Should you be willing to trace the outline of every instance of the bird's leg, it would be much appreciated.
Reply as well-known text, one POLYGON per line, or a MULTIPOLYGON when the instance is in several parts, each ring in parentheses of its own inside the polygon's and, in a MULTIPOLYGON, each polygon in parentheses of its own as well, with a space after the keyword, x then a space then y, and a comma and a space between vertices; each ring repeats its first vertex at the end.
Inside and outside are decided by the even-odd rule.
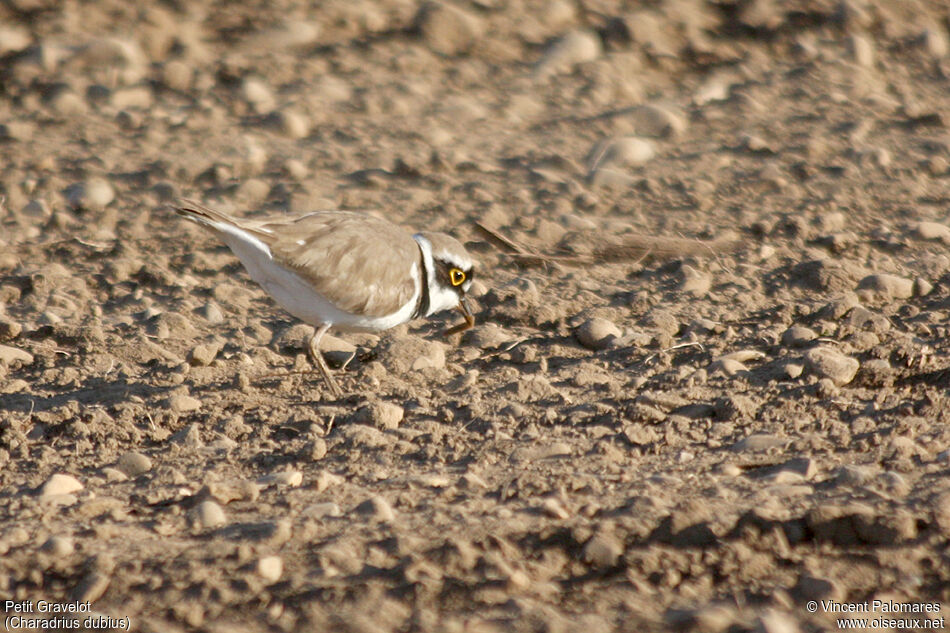
POLYGON ((465 297, 462 297, 457 307, 464 317, 464 322, 448 329, 443 332, 443 336, 448 336, 471 329, 475 324, 475 320, 469 309, 468 304, 465 297))
POLYGON ((325 324, 318 328, 309 341, 308 350, 310 359, 320 372, 323 378, 325 383, 335 397, 341 397, 343 392, 334 379, 320 351, 320 342, 323 336, 330 328, 330 324, 325 324))

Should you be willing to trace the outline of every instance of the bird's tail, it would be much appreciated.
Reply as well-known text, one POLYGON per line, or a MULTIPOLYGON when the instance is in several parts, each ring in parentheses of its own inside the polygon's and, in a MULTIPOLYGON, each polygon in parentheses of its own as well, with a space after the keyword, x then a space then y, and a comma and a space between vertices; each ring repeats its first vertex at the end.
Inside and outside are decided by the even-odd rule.
POLYGON ((210 229, 220 231, 229 227, 234 228, 234 227, 241 228, 240 222, 232 217, 204 206, 192 200, 186 199, 180 199, 180 205, 175 208, 176 213, 184 218, 210 229))

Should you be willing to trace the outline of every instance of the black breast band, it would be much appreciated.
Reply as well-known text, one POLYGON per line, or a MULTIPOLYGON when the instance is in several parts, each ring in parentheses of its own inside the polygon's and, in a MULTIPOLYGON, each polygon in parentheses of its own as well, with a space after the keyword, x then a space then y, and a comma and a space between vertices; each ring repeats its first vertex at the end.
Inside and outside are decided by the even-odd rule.
POLYGON ((428 284, 428 273, 421 246, 416 245, 419 247, 419 261, 421 272, 421 287, 415 310, 412 317, 414 319, 426 316, 430 306, 430 298, 428 284))

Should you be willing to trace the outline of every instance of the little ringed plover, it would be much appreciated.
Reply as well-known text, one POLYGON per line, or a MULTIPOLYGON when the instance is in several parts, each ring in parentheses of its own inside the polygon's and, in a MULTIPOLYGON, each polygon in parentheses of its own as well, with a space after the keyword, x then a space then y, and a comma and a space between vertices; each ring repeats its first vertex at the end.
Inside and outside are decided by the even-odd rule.
POLYGON ((238 219, 184 199, 176 213, 210 230, 226 243, 243 264, 251 278, 260 285, 289 313, 317 328, 308 345, 309 356, 333 394, 343 395, 319 351, 320 339, 331 328, 346 331, 381 331, 420 317, 426 317, 456 306, 464 316, 464 322, 446 331, 447 336, 473 327, 475 321, 464 298, 473 281, 473 261, 461 243, 445 233, 423 231, 413 234, 389 221, 361 213, 341 211, 314 212, 299 217, 262 220, 238 219))

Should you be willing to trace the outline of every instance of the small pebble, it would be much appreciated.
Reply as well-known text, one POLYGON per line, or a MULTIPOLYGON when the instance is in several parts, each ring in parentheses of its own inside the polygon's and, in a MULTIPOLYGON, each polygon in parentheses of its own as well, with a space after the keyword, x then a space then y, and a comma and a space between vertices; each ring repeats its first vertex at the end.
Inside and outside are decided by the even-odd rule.
POLYGON ((858 65, 866 68, 870 68, 874 66, 875 53, 873 44, 868 38, 860 34, 853 34, 850 39, 850 51, 855 61, 858 65))
POLYGON ((752 451, 753 452, 767 450, 772 448, 785 446, 789 440, 771 434, 763 433, 757 433, 748 436, 737 442, 732 446, 732 450, 738 452, 752 451))
POLYGON ((303 481, 303 475, 301 471, 297 470, 289 470, 262 476, 257 483, 262 486, 268 486, 273 485, 289 487, 297 487, 301 485, 303 481))
POLYGON ((747 134, 742 137, 740 142, 742 147, 750 152, 757 153, 774 153, 771 147, 766 140, 759 136, 751 134, 747 134))
MULTIPOLYGON (((250 41, 254 46, 265 50, 278 51, 285 49, 291 54, 294 48, 300 49, 313 46, 318 42, 321 31, 319 22, 309 21, 298 15, 286 18, 276 25, 255 34, 250 41)), ((373 12, 366 7, 360 7, 361 18, 368 24, 373 22, 373 12)))
POLYGON ((321 519, 325 517, 339 517, 343 514, 338 504, 331 502, 323 502, 310 505, 303 510, 300 516, 316 519, 321 519))
POLYGON ((706 295, 710 290, 713 281, 712 276, 707 273, 697 270, 687 265, 683 265, 681 270, 684 278, 680 285, 680 290, 685 293, 691 294, 696 297, 701 297, 706 295))
POLYGON ((621 332, 614 323, 606 319, 595 317, 584 322, 575 330, 575 336, 580 344, 589 349, 594 350, 602 350, 613 346, 621 336, 621 332))
POLYGON ((379 348, 379 357, 386 369, 398 375, 410 371, 419 371, 429 369, 441 369, 445 367, 446 360, 445 353, 445 345, 438 341, 428 340, 412 335, 396 336, 388 341, 384 339, 379 348))
POLYGON ((289 175, 295 180, 301 181, 308 177, 309 171, 305 163, 297 159, 290 158, 284 162, 284 168, 289 175))
POLYGON ((137 112, 130 112, 127 110, 123 110, 116 115, 115 116, 115 120, 123 130, 136 130, 142 126, 142 115, 137 112))
POLYGON ((461 488, 471 490, 478 490, 487 488, 488 484, 481 477, 474 473, 465 473, 459 478, 458 485, 461 488))
POLYGON ((857 378, 863 386, 878 387, 890 386, 893 382, 896 373, 887 360, 875 358, 871 358, 861 363, 861 366, 857 378))
POLYGON ((82 97, 71 90, 62 90, 55 95, 49 102, 51 107, 57 114, 69 117, 75 117, 84 115, 88 112, 89 107, 82 97))
POLYGON ((727 100, 730 95, 732 80, 718 75, 713 75, 700 85, 693 97, 693 101, 698 105, 703 105, 714 102, 727 100))
POLYGON ((817 465, 814 459, 806 457, 801 458, 794 458, 783 463, 777 466, 777 470, 795 473, 806 479, 813 477, 817 471, 817 465))
POLYGON ((119 110, 136 109, 144 111, 148 109, 152 106, 154 99, 153 91, 147 86, 134 86, 115 90, 111 96, 111 102, 112 106, 119 110))
POLYGON ((257 561, 256 568, 256 573, 268 583, 275 583, 281 578, 283 571, 283 563, 281 557, 274 555, 261 558, 257 561))
POLYGON ((27 48, 33 40, 28 29, 21 26, 15 26, 12 24, 5 24, 0 27, 0 55, 5 55, 8 53, 21 51, 27 48))
POLYGON ((0 363, 9 366, 13 365, 17 363, 25 365, 29 365, 33 363, 34 358, 32 354, 20 349, 4 345, 0 345, 0 363))
POLYGON ((327 471, 320 471, 314 479, 313 488, 319 493, 336 486, 342 485, 345 481, 343 477, 327 471))
POLYGON ((806 345, 818 338, 818 334, 809 328, 802 326, 792 326, 782 334, 782 344, 789 347, 801 347, 806 345))
POLYGON ((331 368, 342 368, 347 366, 355 356, 357 351, 357 347, 351 343, 340 338, 330 335, 325 335, 321 341, 321 352, 331 368))
POLYGON ((380 496, 374 496, 359 504, 355 509, 357 513, 365 516, 376 522, 389 523, 395 521, 395 512, 391 506, 385 499, 380 496))
POLYGON ((914 281, 914 286, 913 291, 916 296, 927 296, 933 291, 934 287, 929 281, 921 277, 917 277, 914 281))
POLYGON ((819 347, 807 351, 804 358, 806 367, 813 373, 821 378, 829 378, 836 386, 842 386, 852 382, 861 364, 855 359, 829 347, 819 347))
POLYGON ((398 427, 404 416, 404 409, 393 403, 382 401, 374 401, 362 407, 355 412, 352 419, 355 423, 362 424, 371 425, 384 430, 394 430, 398 427))
POLYGON ((236 192, 236 196, 252 205, 257 205, 264 201, 269 193, 270 189, 270 185, 264 181, 258 178, 249 178, 242 183, 236 192))
POLYGON ((187 92, 191 87, 194 77, 194 69, 188 64, 180 60, 172 60, 163 64, 161 75, 162 80, 167 87, 178 92, 187 92))
POLYGON ((425 44, 434 52, 449 56, 462 54, 472 49, 482 37, 485 28, 480 17, 470 12, 446 2, 426 2, 415 16, 414 25, 425 44))
POLYGON ((755 360, 760 360, 765 357, 764 353, 757 350, 748 349, 744 349, 728 353, 721 356, 716 360, 733 360, 742 363, 755 360))
POLYGON ((817 224, 820 229, 825 232, 832 233, 840 232, 846 228, 848 223, 848 218, 843 212, 837 211, 821 214, 817 219, 817 224))
POLYGON ((198 504, 193 513, 193 521, 196 527, 207 529, 218 527, 224 525, 227 521, 225 513, 223 509, 216 501, 206 500, 198 504))
POLYGON ((615 566, 624 552, 624 546, 622 542, 611 534, 601 533, 597 533, 588 540, 583 549, 583 555, 584 559, 598 569, 608 569, 615 566))
POLYGON ((875 475, 874 471, 866 466, 844 465, 839 468, 835 473, 834 482, 836 485, 859 486, 867 484, 875 475))
POLYGON ((111 579, 108 573, 104 571, 93 570, 86 574, 82 579, 75 587, 71 593, 70 598, 78 603, 90 602, 94 602, 100 598, 105 593, 109 586, 111 579))
POLYGON ((226 504, 236 500, 256 501, 260 495, 260 487, 257 483, 242 479, 230 480, 207 483, 198 493, 199 498, 210 498, 220 503, 226 504))
POLYGON ((117 461, 116 468, 130 478, 134 478, 149 471, 152 467, 152 460, 140 452, 133 451, 125 454, 117 461))
POLYGON ((213 362, 220 349, 220 345, 216 343, 201 344, 194 347, 190 352, 188 356, 188 362, 194 366, 208 366, 213 362))
POLYGON ((117 483, 129 480, 129 476, 116 468, 106 467, 101 470, 101 474, 105 477, 107 482, 112 483, 117 483))
POLYGON ((835 299, 828 303, 818 312, 821 317, 833 320, 838 320, 854 308, 860 306, 860 300, 854 292, 849 292, 835 299))
POLYGON ((467 342, 483 350, 491 350, 498 349, 511 342, 514 337, 510 331, 494 323, 486 323, 478 327, 471 334, 467 336, 467 342))
POLYGON ((186 413, 196 411, 201 408, 201 401, 189 395, 182 394, 180 395, 173 396, 167 400, 166 407, 170 410, 176 413, 186 413))
POLYGON ((555 74, 567 72, 577 65, 598 59, 603 53, 603 45, 599 36, 596 32, 588 30, 576 30, 568 33, 556 41, 544 54, 535 69, 535 77, 541 79, 547 78, 555 74))
POLYGON ((0 386, 0 390, 4 393, 16 393, 28 391, 31 385, 27 381, 20 379, 16 379, 12 380, 9 380, 0 386))
POLYGON ((921 43, 928 54, 937 59, 946 57, 950 51, 950 41, 945 28, 939 25, 934 25, 924 29, 919 38, 921 43))
POLYGON ((315 461, 321 460, 327 455, 328 449, 326 441, 322 438, 314 438, 307 446, 306 451, 306 455, 310 460, 315 461))
POLYGON ((115 192, 110 183, 102 178, 93 178, 88 181, 74 184, 66 188, 64 194, 69 205, 76 209, 82 209, 99 210, 103 209, 115 199, 115 192))
POLYGON ((893 495, 902 497, 907 495, 911 491, 911 486, 901 474, 896 472, 887 471, 881 474, 878 480, 884 490, 893 495))
POLYGON ((858 290, 865 290, 870 291, 887 298, 907 299, 913 296, 914 286, 913 280, 889 274, 881 273, 868 276, 861 280, 858 286, 858 290))
POLYGON ((39 496, 42 498, 60 495, 65 495, 80 491, 84 488, 83 484, 76 478, 71 475, 57 473, 53 475, 44 483, 39 492, 39 496))
POLYGON ((938 177, 944 176, 950 169, 950 161, 946 158, 942 156, 934 156, 924 160, 924 165, 927 171, 931 176, 938 177))
POLYGON ((778 470, 767 477, 768 481, 772 484, 779 486, 794 485, 804 483, 804 477, 798 473, 785 470, 778 470))
POLYGON ((547 497, 542 502, 541 509, 547 516, 558 519, 566 519, 570 518, 570 514, 564 507, 559 500, 553 497, 547 497))
POLYGON ((796 622, 796 617, 790 614, 771 608, 766 608, 762 612, 756 619, 756 626, 752 629, 758 633, 801 633, 801 629, 796 622))
POLYGON ((204 446, 198 425, 194 424, 190 424, 177 432, 171 436, 170 441, 174 444, 191 448, 199 448, 204 446))
MULTIPOLYGON (((480 372, 476 369, 470 369, 464 374, 453 379, 445 385, 445 390, 449 393, 463 392, 471 388, 477 383, 480 372)), ((521 350, 521 359, 526 359, 529 355, 526 350, 533 348, 526 348, 521 350)), ((523 362, 533 362, 530 360, 523 360, 523 362)))
POLYGON ((277 127, 283 134, 292 139, 301 139, 309 136, 310 124, 307 118, 303 115, 293 110, 287 109, 275 113, 273 120, 277 127))
POLYGON ((48 204, 43 199, 32 199, 21 210, 21 214, 30 217, 40 219, 45 219, 50 217, 52 213, 48 204))
POLYGON ((133 72, 123 74, 123 79, 136 79, 144 73, 148 60, 146 55, 139 44, 133 40, 107 36, 95 39, 80 47, 75 48, 74 60, 89 67, 112 70, 114 67, 133 72))
POLYGON ((652 142, 635 137, 623 137, 601 142, 592 150, 590 171, 594 172, 602 168, 624 168, 642 165, 653 159, 656 153, 652 142))
POLYGON ((356 447, 361 447, 371 449, 382 449, 390 447, 395 441, 391 436, 372 426, 351 422, 348 424, 338 427, 338 432, 345 440, 347 444, 356 447))
POLYGON ((749 371, 749 368, 742 362, 733 358, 723 357, 712 362, 709 366, 709 373, 712 374, 720 373, 730 377, 740 373, 749 371))
POLYGON ((212 301, 210 301, 200 308, 199 308, 198 313, 207 320, 209 324, 218 324, 224 321, 224 315, 218 304, 212 301))
POLYGON ((242 98, 253 106, 255 111, 259 113, 263 113, 268 112, 274 109, 276 103, 273 91, 265 81, 256 77, 246 77, 241 84, 241 94, 242 98))
POLYGON ((729 462, 721 464, 718 468, 718 472, 723 475, 729 477, 737 477, 743 474, 743 470, 737 465, 729 462))
MULTIPOLYGON (((22 326, 19 322, 0 316, 0 339, 5 340, 9 340, 17 338, 23 330, 22 326)), ((24 352, 27 356, 31 356, 28 353, 24 352)), ((33 362, 31 358, 29 362, 33 362)))
POLYGON ((28 121, 8 121, 4 123, 0 123, 0 139, 4 140, 23 141, 31 139, 35 130, 35 124, 28 121))
POLYGON ((55 535, 47 539, 41 547, 42 551, 54 557, 59 558, 67 557, 74 553, 75 549, 75 545, 73 539, 66 536, 55 535))
POLYGON ((945 244, 950 245, 950 226, 936 222, 921 222, 914 227, 914 232, 920 239, 927 240, 937 240, 945 244))
POLYGON ((933 505, 933 510, 935 522, 938 529, 944 538, 950 537, 950 492, 944 492, 937 497, 933 505))
POLYGON ((748 419, 752 419, 755 417, 758 407, 753 399, 748 396, 736 394, 719 397, 713 404, 712 408, 714 416, 718 420, 727 421, 748 419))
POLYGON ((688 125, 687 119, 680 113, 669 107, 663 105, 649 104, 637 108, 634 113, 635 129, 638 135, 653 137, 678 137, 685 131, 688 125))

